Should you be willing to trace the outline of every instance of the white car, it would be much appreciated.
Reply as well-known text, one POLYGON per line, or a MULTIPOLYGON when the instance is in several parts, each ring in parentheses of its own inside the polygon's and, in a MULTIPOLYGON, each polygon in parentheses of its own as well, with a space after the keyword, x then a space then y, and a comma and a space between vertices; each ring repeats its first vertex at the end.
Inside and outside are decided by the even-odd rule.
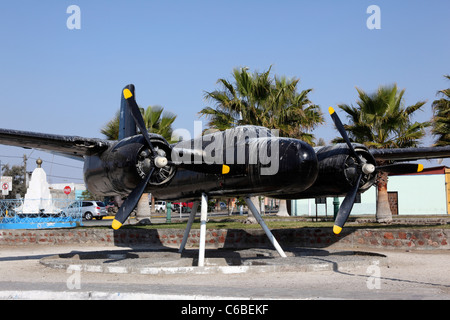
POLYGON ((155 211, 158 213, 165 213, 166 209, 166 201, 155 201, 155 211))
POLYGON ((104 217, 108 215, 105 204, 100 201, 92 201, 88 201, 74 202, 70 206, 66 208, 63 212, 66 216, 72 216, 77 215, 81 213, 81 215, 84 219, 89 220, 95 219, 100 220, 104 217))
POLYGON ((100 221, 103 217, 108 215, 105 204, 103 202, 99 201, 83 201, 81 210, 82 212, 82 216, 87 220, 91 220, 94 218, 100 221))

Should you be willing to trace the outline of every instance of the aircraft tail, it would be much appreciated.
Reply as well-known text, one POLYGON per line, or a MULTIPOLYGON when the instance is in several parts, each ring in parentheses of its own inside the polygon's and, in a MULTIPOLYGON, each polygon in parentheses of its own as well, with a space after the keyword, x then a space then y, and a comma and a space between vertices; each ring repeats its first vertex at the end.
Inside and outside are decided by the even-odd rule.
MULTIPOLYGON (((119 131, 119 135, 118 139, 121 140, 128 137, 133 136, 137 134, 137 129, 136 124, 127 106, 127 102, 125 98, 122 89, 121 100, 120 114, 119 131)), ((133 84, 129 84, 123 89, 129 89, 134 96, 135 94, 135 87, 133 84)))

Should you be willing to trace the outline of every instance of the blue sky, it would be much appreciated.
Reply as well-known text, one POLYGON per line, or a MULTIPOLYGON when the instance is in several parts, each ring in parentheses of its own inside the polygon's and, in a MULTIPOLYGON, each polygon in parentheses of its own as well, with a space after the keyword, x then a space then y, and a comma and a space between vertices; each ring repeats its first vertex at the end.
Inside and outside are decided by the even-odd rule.
MULTIPOLYGON (((271 66, 274 74, 300 78, 300 89, 314 88, 309 98, 326 112, 328 107, 343 103, 355 103, 357 96, 355 86, 372 93, 379 85, 394 84, 405 89, 406 105, 426 100, 424 111, 418 114, 417 121, 431 119, 431 103, 436 97, 436 91, 450 87, 442 75, 450 73, 449 11, 450 2, 446 0, 420 1, 381 1, 377 0, 333 1, 242 0, 220 1, 109 1, 55 0, 29 1, 19 0, 0 3, 0 107, 2 111, 0 127, 42 132, 101 138, 100 129, 119 109, 121 89, 128 83, 135 83, 138 103, 142 106, 159 105, 178 115, 174 128, 186 128, 193 133, 195 120, 199 120, 198 113, 207 103, 203 100, 204 92, 215 90, 217 78, 231 78, 232 68, 245 66, 261 72, 271 66), (381 30, 369 30, 365 24, 368 18, 367 7, 374 4, 381 9, 381 30), (70 5, 78 5, 81 11, 81 30, 69 30, 65 24, 70 15, 65 12, 70 5)), ((42 156, 45 170, 53 175, 81 178, 81 171, 56 164, 50 168, 51 161, 82 167, 81 163, 69 161, 34 151, 30 157, 42 156)), ((21 159, 1 157, 30 155, 30 150, 0 146, 0 160, 12 163, 21 159)), ((330 140, 338 135, 327 116, 327 123, 314 131, 315 137, 330 140)), ((433 143, 430 135, 423 145, 433 143)), ((32 170, 35 166, 32 161, 27 169, 32 170)), ((58 182, 59 178, 53 177, 51 182, 58 182)))

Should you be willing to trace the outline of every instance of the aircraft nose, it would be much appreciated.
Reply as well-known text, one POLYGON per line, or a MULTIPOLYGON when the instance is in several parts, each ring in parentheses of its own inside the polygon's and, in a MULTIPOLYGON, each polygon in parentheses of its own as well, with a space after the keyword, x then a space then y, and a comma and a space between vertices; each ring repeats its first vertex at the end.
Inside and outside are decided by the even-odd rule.
POLYGON ((317 158, 316 153, 312 147, 308 144, 304 142, 300 141, 300 146, 298 154, 299 162, 298 171, 299 169, 298 176, 303 182, 305 189, 311 186, 315 181, 317 177, 318 173, 318 162, 317 158))
POLYGON ((308 144, 300 140, 285 138, 280 138, 280 166, 278 176, 282 181, 284 189, 294 192, 300 192, 310 187, 316 180, 318 173, 318 162, 316 154, 313 148, 308 144))

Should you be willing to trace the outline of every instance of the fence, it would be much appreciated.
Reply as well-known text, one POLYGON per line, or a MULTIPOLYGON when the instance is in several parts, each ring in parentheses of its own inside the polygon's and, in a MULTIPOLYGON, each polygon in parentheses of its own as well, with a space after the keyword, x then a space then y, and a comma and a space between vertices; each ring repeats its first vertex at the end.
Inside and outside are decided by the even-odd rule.
POLYGON ((16 199, 0 200, 0 229, 36 229, 59 228, 63 228, 81 226, 82 222, 81 201, 75 201, 67 199, 16 199))

